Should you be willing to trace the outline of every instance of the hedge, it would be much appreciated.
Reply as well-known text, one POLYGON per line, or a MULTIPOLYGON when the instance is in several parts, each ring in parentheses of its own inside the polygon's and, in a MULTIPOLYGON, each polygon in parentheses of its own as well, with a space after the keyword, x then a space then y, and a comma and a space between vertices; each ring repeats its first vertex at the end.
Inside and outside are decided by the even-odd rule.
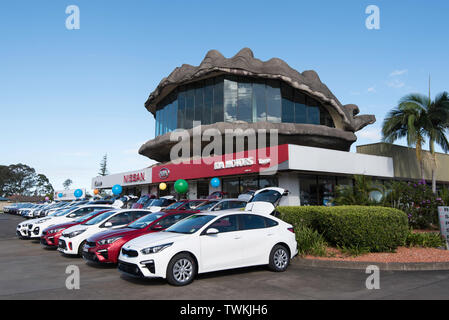
POLYGON ((301 226, 308 227, 321 233, 328 243, 338 247, 362 249, 371 252, 376 252, 393 251, 399 246, 404 246, 409 230, 407 214, 397 209, 375 206, 337 206, 333 207, 313 206, 307 207, 278 207, 281 219, 295 226, 301 226))

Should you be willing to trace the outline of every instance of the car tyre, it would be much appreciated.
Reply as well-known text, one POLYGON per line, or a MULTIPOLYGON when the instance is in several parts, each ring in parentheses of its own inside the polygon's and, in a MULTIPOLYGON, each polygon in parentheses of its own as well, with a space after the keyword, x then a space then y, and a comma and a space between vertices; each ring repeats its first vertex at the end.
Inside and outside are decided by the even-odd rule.
POLYGON ((288 249, 283 245, 278 244, 273 247, 270 253, 269 262, 269 266, 268 264, 269 269, 275 272, 282 272, 286 271, 290 261, 290 255, 288 249))
POLYGON ((82 256, 82 251, 84 246, 86 242, 86 240, 82 242, 79 246, 78 250, 78 254, 81 258, 82 256))
POLYGON ((176 286, 182 286, 190 284, 194 279, 197 269, 196 261, 190 254, 184 253, 180 253, 173 257, 170 261, 167 267, 167 273, 166 277, 169 284, 176 286))

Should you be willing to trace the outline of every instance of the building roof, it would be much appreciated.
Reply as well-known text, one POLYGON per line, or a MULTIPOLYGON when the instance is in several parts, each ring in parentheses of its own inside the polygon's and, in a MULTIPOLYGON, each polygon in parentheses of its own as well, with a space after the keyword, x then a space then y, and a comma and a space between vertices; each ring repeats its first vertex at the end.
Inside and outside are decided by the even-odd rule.
POLYGON ((176 68, 168 77, 162 79, 158 86, 149 96, 145 104, 148 111, 155 115, 157 104, 179 86, 188 83, 225 74, 230 75, 236 75, 267 79, 271 79, 282 80, 293 87, 306 93, 312 96, 323 103, 332 107, 340 115, 344 130, 355 132, 361 129, 367 125, 375 122, 375 117, 372 115, 362 115, 358 116, 359 110, 358 106, 353 104, 342 105, 340 102, 320 79, 317 73, 312 70, 308 70, 301 73, 293 69, 284 61, 278 58, 273 58, 267 61, 262 61, 255 58, 252 50, 248 48, 244 48, 231 58, 225 58, 218 50, 210 50, 205 57, 199 66, 194 66, 186 64, 176 68))

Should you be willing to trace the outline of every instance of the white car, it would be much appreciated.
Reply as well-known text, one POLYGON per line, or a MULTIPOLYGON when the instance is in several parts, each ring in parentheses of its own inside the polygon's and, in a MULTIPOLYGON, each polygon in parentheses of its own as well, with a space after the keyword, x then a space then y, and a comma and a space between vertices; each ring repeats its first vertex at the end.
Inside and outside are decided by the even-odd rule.
POLYGON ((107 205, 83 205, 81 206, 74 206, 56 213, 54 215, 32 220, 26 222, 27 226, 27 234, 23 236, 24 230, 23 232, 24 227, 20 223, 16 230, 19 231, 19 226, 21 226, 20 231, 23 237, 27 237, 33 239, 38 239, 42 236, 42 231, 48 227, 54 225, 69 222, 79 217, 96 210, 105 209, 113 209, 114 207, 107 205))
POLYGON ((105 212, 82 224, 76 225, 63 231, 62 235, 59 239, 58 246, 58 251, 68 255, 81 255, 84 245, 89 237, 97 233, 108 230, 122 228, 141 217, 151 213, 151 211, 143 209, 123 209, 121 210, 113 210, 105 212))
POLYGON ((268 265, 271 270, 279 272, 286 270, 292 257, 298 254, 297 243, 292 225, 270 215, 244 211, 235 211, 231 212, 227 211, 204 212, 193 215, 175 224, 164 231, 141 236, 124 244, 120 253, 118 267, 121 272, 132 276, 165 278, 170 284, 179 286, 188 284, 192 282, 196 274, 228 269, 259 265, 268 265))
POLYGON ((164 196, 157 199, 155 199, 151 202, 149 207, 147 208, 152 212, 158 212, 170 205, 176 202, 176 199, 173 197, 175 196, 164 196))

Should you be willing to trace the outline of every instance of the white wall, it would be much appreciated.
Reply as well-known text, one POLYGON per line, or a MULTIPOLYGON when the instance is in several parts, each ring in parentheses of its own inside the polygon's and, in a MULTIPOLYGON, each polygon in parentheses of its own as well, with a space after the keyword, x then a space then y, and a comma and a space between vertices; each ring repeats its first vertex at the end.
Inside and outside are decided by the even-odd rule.
POLYGON ((296 173, 286 172, 279 172, 278 177, 279 187, 283 188, 289 191, 288 196, 281 199, 280 206, 300 206, 300 188, 298 175, 296 173))
POLYGON ((300 146, 296 145, 288 145, 289 159, 288 169, 292 170, 299 170, 315 172, 337 173, 355 175, 353 174, 381 177, 386 177, 393 178, 394 174, 393 159, 389 157, 376 156, 326 149, 300 146))
POLYGON ((152 181, 152 168, 146 168, 144 169, 120 173, 103 176, 97 176, 92 179, 92 189, 97 189, 111 188, 115 185, 118 184, 122 186, 134 186, 146 184, 150 184, 152 181), (143 171, 145 174, 145 181, 140 181, 125 183, 124 180, 124 176, 132 174, 142 173, 143 171), (96 183, 102 184, 98 186, 96 183))

